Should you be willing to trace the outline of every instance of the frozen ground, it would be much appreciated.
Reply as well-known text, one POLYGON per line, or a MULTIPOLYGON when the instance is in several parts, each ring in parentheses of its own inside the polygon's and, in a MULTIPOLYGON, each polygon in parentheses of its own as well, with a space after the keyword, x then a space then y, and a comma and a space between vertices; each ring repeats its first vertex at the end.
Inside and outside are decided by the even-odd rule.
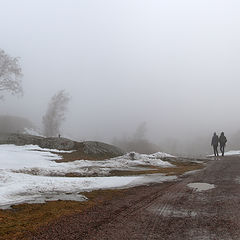
MULTIPOLYGON (((229 156, 240 155, 240 150, 231 150, 226 152, 225 151, 224 156, 229 156)), ((212 155, 208 155, 207 157, 214 157, 213 153, 212 155)), ((219 150, 219 156, 221 156, 221 152, 219 150)))
POLYGON ((53 160, 62 159, 57 153, 67 152, 57 150, 43 149, 37 146, 33 145, 18 146, 12 145, 0 145, 0 208, 5 208, 11 205, 24 202, 43 202, 46 200, 55 200, 59 199, 66 200, 85 200, 85 197, 78 193, 97 189, 122 188, 155 182, 159 182, 176 179, 172 176, 166 176, 159 174, 139 176, 119 177, 106 177, 111 170, 132 170, 137 169, 139 165, 144 166, 148 165, 162 167, 166 167, 173 166, 169 163, 159 158, 172 157, 164 153, 158 153, 150 155, 146 155, 134 153, 134 157, 128 154, 123 156, 103 161, 93 161, 81 160, 65 163, 57 163, 53 160), (83 176, 96 174, 100 177, 64 177, 68 173, 81 173, 83 176))
POLYGON ((227 152, 226 151, 225 156, 239 155, 240 155, 240 150, 232 150, 227 152))

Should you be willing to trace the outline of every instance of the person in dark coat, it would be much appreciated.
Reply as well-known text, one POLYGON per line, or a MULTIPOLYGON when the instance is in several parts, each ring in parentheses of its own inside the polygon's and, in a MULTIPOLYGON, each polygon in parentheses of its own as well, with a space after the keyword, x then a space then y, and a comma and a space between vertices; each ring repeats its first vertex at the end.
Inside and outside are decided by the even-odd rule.
POLYGON ((220 150, 222 154, 223 157, 224 155, 225 147, 227 140, 226 136, 225 138, 224 132, 222 132, 219 138, 220 148, 220 150))
POLYGON ((215 131, 214 134, 212 138, 211 146, 213 146, 214 154, 215 156, 219 156, 218 151, 218 147, 219 139, 215 131))

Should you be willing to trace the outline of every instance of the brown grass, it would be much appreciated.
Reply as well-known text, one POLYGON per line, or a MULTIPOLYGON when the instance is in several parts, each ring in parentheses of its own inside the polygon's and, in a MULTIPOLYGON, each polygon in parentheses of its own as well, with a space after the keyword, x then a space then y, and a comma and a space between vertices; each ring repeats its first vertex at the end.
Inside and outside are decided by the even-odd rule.
POLYGON ((124 171, 120 170, 115 170, 111 171, 111 176, 131 176, 136 175, 149 174, 162 173, 168 176, 175 175, 180 175, 186 172, 200 169, 204 167, 203 164, 194 162, 179 162, 175 161, 170 163, 176 166, 174 167, 169 167, 165 168, 153 166, 147 166, 143 165, 138 167, 150 168, 146 170, 135 171, 131 171, 125 170, 124 171))
POLYGON ((123 194, 125 190, 99 190, 83 194, 88 197, 89 200, 84 202, 66 201, 57 201, 49 202, 42 204, 24 204, 13 206, 13 208, 8 210, 0 210, 0 240, 13 240, 28 239, 29 233, 36 232, 39 227, 44 226, 53 221, 63 216, 75 213, 85 211, 94 206, 100 204, 106 200, 111 200, 115 195, 115 197, 123 194))
MULTIPOLYGON (((160 173, 168 175, 166 176, 176 175, 180 175, 186 172, 200 169, 204 167, 203 164, 199 163, 191 162, 173 162, 171 163, 175 165, 175 167, 164 167, 166 168, 148 165, 140 165, 136 167, 142 168, 146 168, 143 170, 112 170, 108 176, 132 176, 136 175, 153 174, 160 173)), ((70 177, 83 177, 83 175, 78 173, 71 172, 66 174, 63 176, 70 177)), ((91 175, 91 177, 96 177, 99 175, 96 173, 91 175)), ((85 176, 89 177, 89 174, 85 176)))

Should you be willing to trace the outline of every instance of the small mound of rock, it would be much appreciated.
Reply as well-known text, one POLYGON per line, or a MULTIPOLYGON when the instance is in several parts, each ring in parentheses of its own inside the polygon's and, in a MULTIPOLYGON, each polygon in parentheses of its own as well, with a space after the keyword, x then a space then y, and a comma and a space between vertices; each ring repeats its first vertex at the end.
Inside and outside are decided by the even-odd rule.
POLYGON ((0 134, 0 144, 13 144, 21 146, 22 145, 37 145, 41 147, 41 148, 45 148, 63 150, 73 150, 75 145, 74 141, 64 138, 53 138, 55 137, 49 138, 45 138, 43 137, 26 134, 7 134, 3 133, 5 134, 0 134))
POLYGON ((94 158, 103 156, 110 157, 114 157, 119 156, 125 154, 125 152, 118 148, 112 145, 100 142, 92 141, 78 142, 65 138, 55 137, 47 138, 39 136, 32 135, 26 134, 18 134, 12 133, 8 134, 4 133, 0 133, 0 144, 13 144, 21 146, 24 145, 37 145, 43 148, 62 150, 68 151, 73 150, 77 151, 82 153, 82 157, 86 157, 88 159, 90 156, 94 158))
POLYGON ((125 154, 126 153, 119 148, 115 147, 115 146, 100 142, 92 141, 85 141, 87 142, 83 142, 83 151, 87 154, 110 154, 118 156, 121 155, 125 154))

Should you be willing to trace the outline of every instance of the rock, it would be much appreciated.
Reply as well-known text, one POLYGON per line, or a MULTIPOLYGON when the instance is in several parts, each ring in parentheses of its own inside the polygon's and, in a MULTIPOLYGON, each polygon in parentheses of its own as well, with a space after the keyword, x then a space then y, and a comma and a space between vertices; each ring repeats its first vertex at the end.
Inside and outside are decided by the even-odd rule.
POLYGON ((68 140, 70 139, 60 138, 46 138, 38 136, 31 135, 25 134, 7 134, 3 133, 5 134, 0 134, 0 144, 6 144, 25 145, 32 145, 30 144, 41 146, 39 147, 46 148, 62 150, 73 150, 75 145, 74 141, 68 140))
POLYGON ((110 154, 118 156, 121 155, 122 155, 126 153, 119 148, 115 147, 115 146, 100 142, 92 141, 85 141, 87 142, 83 142, 83 151, 87 154, 110 154))
POLYGON ((26 134, 10 134, 2 133, 0 136, 0 144, 13 144, 22 146, 23 145, 37 145, 43 148, 63 150, 69 151, 70 150, 74 150, 84 158, 89 159, 87 158, 99 159, 97 158, 103 159, 105 158, 119 156, 125 154, 125 152, 115 146, 100 142, 90 141, 82 142, 78 142, 70 140, 70 139, 54 137, 48 138, 37 136, 26 134))

